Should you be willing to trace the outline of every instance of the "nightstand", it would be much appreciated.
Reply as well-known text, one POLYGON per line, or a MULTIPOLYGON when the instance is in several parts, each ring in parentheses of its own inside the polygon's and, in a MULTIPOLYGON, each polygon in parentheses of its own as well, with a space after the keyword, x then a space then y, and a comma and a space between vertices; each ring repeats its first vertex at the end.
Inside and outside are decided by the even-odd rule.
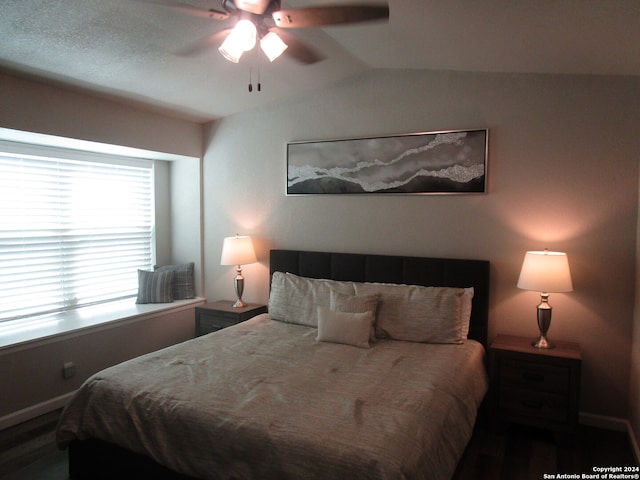
POLYGON ((195 308, 196 336, 199 336, 220 330, 221 329, 247 320, 259 314, 267 312, 267 306, 259 304, 251 304, 247 303, 245 307, 240 307, 236 308, 232 306, 234 302, 229 300, 215 301, 217 302, 206 303, 195 308))
POLYGON ((554 341, 556 347, 552 349, 539 349, 531 345, 532 339, 499 334, 489 348, 490 400, 490 418, 494 424, 509 422, 536 426, 560 432, 573 433, 578 423, 579 397, 581 366, 581 353, 578 344, 568 342, 554 341))

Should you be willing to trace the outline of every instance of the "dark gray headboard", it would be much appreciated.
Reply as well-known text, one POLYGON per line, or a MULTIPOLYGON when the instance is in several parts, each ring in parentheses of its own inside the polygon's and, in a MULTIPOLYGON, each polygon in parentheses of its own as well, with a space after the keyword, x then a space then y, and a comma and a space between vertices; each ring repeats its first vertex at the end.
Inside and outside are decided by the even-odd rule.
POLYGON ((474 260, 358 254, 301 251, 299 250, 270 250, 270 271, 271 275, 276 271, 288 272, 304 277, 363 282, 381 282, 430 286, 471 287, 475 288, 470 326, 469 337, 480 342, 486 346, 488 325, 490 262, 485 260, 474 260))

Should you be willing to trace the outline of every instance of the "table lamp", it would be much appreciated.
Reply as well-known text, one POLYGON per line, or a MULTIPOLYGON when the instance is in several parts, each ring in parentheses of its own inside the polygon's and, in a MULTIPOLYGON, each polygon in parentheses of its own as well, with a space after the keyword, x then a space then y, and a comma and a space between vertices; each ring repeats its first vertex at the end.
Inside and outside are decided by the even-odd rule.
POLYGON ((257 260, 250 236, 237 236, 224 238, 221 259, 221 265, 236 265, 236 276, 234 279, 234 286, 237 299, 233 306, 237 308, 244 307, 245 303, 241 299, 244 288, 244 280, 240 266, 257 262, 257 260))
POLYGON ((545 338, 551 323, 552 307, 548 304, 549 292, 568 292, 573 290, 567 255, 562 252, 545 251, 530 251, 526 252, 519 278, 517 285, 521 289, 541 292, 541 302, 537 307, 537 320, 541 336, 531 344, 537 348, 551 348, 555 346, 545 338))

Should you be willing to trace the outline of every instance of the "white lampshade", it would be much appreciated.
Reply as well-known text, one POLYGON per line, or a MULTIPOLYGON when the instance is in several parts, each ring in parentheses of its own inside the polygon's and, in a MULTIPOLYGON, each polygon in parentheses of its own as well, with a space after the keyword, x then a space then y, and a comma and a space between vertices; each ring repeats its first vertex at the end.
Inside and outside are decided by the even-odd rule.
POLYGON ((257 260, 251 239, 249 236, 237 236, 224 238, 221 259, 221 265, 244 265, 257 262, 257 260))
POLYGON ((239 63, 240 58, 245 51, 237 45, 232 42, 234 41, 228 41, 229 36, 218 49, 221 54, 228 60, 234 63, 239 63))
POLYGON ((526 252, 517 286, 522 289, 548 293, 559 292, 568 292, 573 290, 571 277, 567 255, 562 252, 553 252, 545 250, 546 251, 530 251, 526 252))
POLYGON ((219 48, 219 52, 226 58, 234 63, 238 63, 240 58, 244 51, 249 51, 254 47, 256 42, 257 32, 255 25, 249 20, 243 19, 238 22, 219 48))
POLYGON ((263 51, 268 58, 271 62, 280 56, 288 47, 286 43, 274 32, 268 32, 260 41, 260 45, 263 51))

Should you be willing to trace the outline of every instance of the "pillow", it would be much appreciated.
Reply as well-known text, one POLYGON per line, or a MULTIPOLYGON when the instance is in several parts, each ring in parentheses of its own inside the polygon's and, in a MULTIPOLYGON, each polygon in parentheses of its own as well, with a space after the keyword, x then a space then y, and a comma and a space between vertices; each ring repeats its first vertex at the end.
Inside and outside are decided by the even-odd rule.
POLYGON ((194 262, 189 263, 164 266, 156 268, 155 272, 173 271, 174 275, 172 285, 172 293, 174 300, 189 299, 195 298, 194 273, 194 262))
POLYGON ((317 307, 318 323, 318 334, 316 340, 323 342, 329 342, 350 345, 362 348, 369 348, 369 334, 374 318, 373 312, 369 311, 358 313, 334 311, 323 307, 317 307))
POLYGON ((138 270, 138 292, 136 304, 161 303, 169 303, 173 302, 172 287, 172 283, 174 272, 170 271, 154 272, 150 271, 138 270))
POLYGON ((301 277, 290 273, 275 272, 272 278, 271 291, 269 301, 269 315, 272 319, 286 322, 314 327, 318 326, 317 306, 330 308, 330 292, 335 290, 348 294, 354 294, 353 282, 343 282, 330 280, 301 277))
POLYGON ((371 342, 376 342, 375 329, 375 318, 378 302, 378 295, 355 296, 343 294, 332 290, 330 293, 330 309, 336 311, 352 313, 361 313, 369 311, 373 314, 374 321, 371 326, 369 340, 371 342))
POLYGON ((387 338, 414 342, 431 343, 462 343, 464 339, 462 333, 461 308, 464 289, 460 288, 440 287, 426 287, 411 285, 379 284, 374 283, 355 283, 356 295, 366 295, 379 294, 379 299, 375 329, 376 338, 387 338))
POLYGON ((471 311, 472 313, 472 301, 474 294, 474 287, 468 287, 464 288, 464 292, 462 296, 461 311, 461 324, 462 332, 463 339, 467 339, 469 330, 471 311))

